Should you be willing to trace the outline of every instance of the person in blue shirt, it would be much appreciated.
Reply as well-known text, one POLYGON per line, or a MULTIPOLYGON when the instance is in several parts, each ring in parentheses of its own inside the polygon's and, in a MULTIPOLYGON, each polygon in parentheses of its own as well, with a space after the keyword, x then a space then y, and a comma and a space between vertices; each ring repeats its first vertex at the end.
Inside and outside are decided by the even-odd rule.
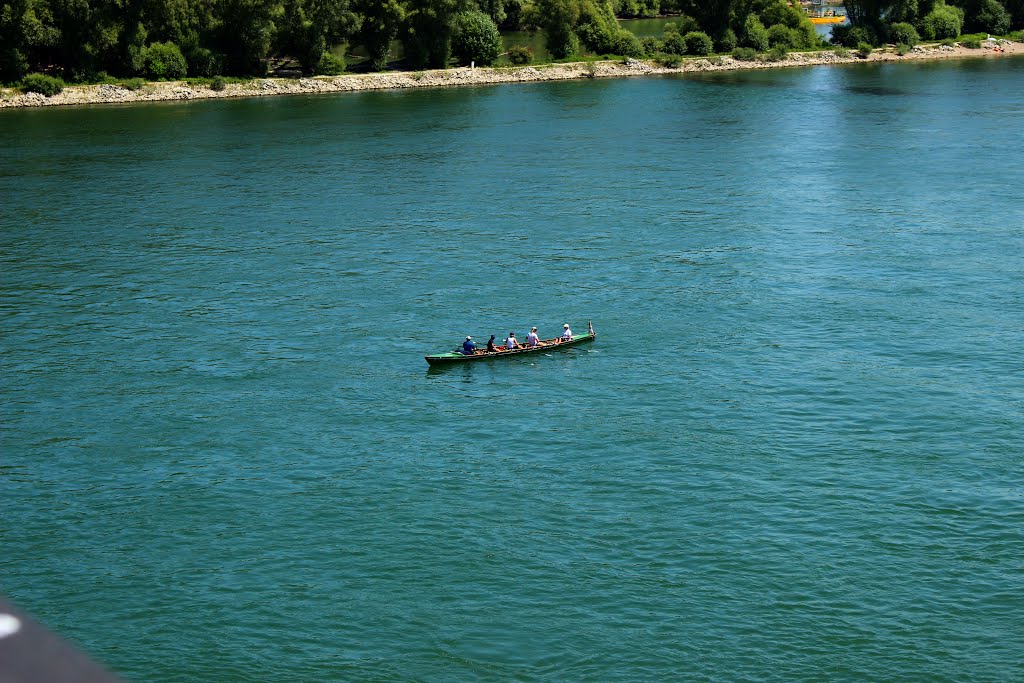
POLYGON ((471 336, 467 336, 465 341, 462 346, 464 355, 473 355, 475 351, 475 345, 473 341, 471 336))

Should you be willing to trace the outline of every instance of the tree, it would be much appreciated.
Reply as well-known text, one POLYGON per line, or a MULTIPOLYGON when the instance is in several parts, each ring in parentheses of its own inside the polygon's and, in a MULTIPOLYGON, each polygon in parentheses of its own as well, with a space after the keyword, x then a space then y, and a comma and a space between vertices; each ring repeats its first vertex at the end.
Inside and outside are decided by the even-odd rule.
POLYGON ((337 58, 329 54, 328 49, 343 42, 349 37, 357 23, 356 15, 351 11, 347 0, 284 0, 283 15, 278 23, 276 46, 278 52, 297 57, 304 68, 318 73, 322 72, 321 62, 332 62, 327 68, 337 72, 337 58))
POLYGON ((406 55, 413 67, 446 68, 451 55, 452 21, 455 15, 469 8, 469 0, 409 0, 403 39, 406 55))
POLYGON ((35 57, 39 50, 56 38, 54 29, 45 25, 36 12, 36 3, 32 0, 4 0, 0 5, 0 82, 14 82, 20 80, 29 70, 31 63, 39 63, 35 57))
POLYGON ((499 25, 505 20, 507 15, 505 9, 505 0, 477 0, 480 11, 488 15, 495 24, 499 25))
POLYGON ((527 21, 532 25, 537 26, 544 32, 547 49, 555 59, 562 59, 576 54, 579 49, 579 39, 576 32, 576 26, 580 18, 581 10, 579 0, 537 0, 527 21))
POLYGON ((912 24, 903 22, 897 22, 890 26, 889 38, 891 42, 898 45, 901 44, 911 46, 917 45, 920 41, 920 37, 917 31, 912 24))
MULTIPOLYGON (((684 5, 684 11, 689 15, 695 18, 699 24, 701 30, 709 34, 717 34, 729 27, 734 8, 734 0, 685 0, 680 4, 684 5)), ((689 32, 684 29, 684 33, 689 32)))
POLYGON ((221 0, 217 5, 216 19, 219 25, 217 40, 225 55, 225 68, 228 72, 238 74, 263 74, 266 70, 266 61, 268 57, 275 28, 273 18, 275 7, 273 0, 221 0))
POLYGON ((399 29, 405 18, 405 9, 399 0, 356 0, 354 5, 356 12, 363 17, 357 39, 367 50, 371 67, 375 72, 385 69, 390 53, 391 42, 396 39, 399 29))
POLYGON ((615 17, 611 4, 608 0, 584 0, 581 4, 580 18, 576 30, 580 40, 586 47, 598 54, 608 54, 614 52, 619 26, 615 17))
POLYGON ((769 47, 769 35, 767 30, 755 14, 749 14, 744 23, 742 44, 752 48, 759 52, 765 52, 769 47))
POLYGON ((713 41, 705 32, 691 32, 684 35, 684 40, 686 48, 686 52, 691 55, 706 56, 711 54, 713 50, 713 41))
POLYGON ((178 47, 173 43, 154 43, 145 49, 143 54, 146 76, 152 80, 161 80, 165 79, 172 80, 183 78, 187 72, 186 60, 178 47))
POLYGON ((964 15, 963 10, 943 3, 936 3, 935 7, 929 14, 925 16, 922 23, 923 33, 928 39, 937 40, 948 38, 954 38, 960 35, 962 31, 964 15))
POLYGON ((1011 17, 1003 5, 996 0, 983 0, 971 18, 968 24, 968 29, 999 35, 1005 34, 1009 31, 1011 23, 1011 17))
POLYGON ((465 65, 472 62, 485 66, 493 64, 501 53, 503 46, 497 26, 490 16, 479 11, 470 11, 457 14, 453 23, 452 51, 460 63, 465 65))

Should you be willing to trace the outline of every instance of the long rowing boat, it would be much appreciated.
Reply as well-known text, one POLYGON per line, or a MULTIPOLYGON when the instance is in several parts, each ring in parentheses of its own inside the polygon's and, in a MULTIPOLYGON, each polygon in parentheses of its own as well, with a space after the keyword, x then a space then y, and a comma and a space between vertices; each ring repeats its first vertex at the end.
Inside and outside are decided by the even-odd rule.
POLYGON ((503 346, 497 347, 497 351, 493 352, 478 349, 471 355, 465 355, 461 351, 457 351, 425 356, 426 361, 432 366, 466 362, 489 360, 536 353, 546 351, 556 351, 593 341, 596 337, 593 326, 588 324, 588 333, 574 336, 571 340, 565 341, 559 338, 541 340, 536 347, 521 346, 514 349, 507 349, 503 346))

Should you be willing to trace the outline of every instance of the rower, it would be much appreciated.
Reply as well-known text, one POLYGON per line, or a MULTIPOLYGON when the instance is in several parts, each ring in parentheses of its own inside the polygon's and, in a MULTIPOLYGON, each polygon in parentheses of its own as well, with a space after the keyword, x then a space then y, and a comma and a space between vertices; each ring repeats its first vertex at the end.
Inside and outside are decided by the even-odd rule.
POLYGON ((473 341, 471 336, 467 336, 465 341, 462 346, 463 350, 463 355, 473 355, 475 351, 475 345, 473 341))

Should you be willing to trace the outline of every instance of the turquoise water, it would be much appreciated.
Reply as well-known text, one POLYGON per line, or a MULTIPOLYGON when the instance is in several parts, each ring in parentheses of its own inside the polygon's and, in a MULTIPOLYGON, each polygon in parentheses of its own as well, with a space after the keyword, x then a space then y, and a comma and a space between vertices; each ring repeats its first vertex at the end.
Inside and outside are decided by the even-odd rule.
POLYGON ((1024 485, 1022 479, 1024 304, 1024 61, 1007 59, 455 89, 0 113, 0 358, 3 364, 0 418, 0 590, 129 679, 151 681, 439 680, 1006 681, 1024 678, 1024 485), (539 357, 429 371, 422 355, 449 349, 464 337, 585 326, 591 318, 600 336, 593 345, 539 357))

